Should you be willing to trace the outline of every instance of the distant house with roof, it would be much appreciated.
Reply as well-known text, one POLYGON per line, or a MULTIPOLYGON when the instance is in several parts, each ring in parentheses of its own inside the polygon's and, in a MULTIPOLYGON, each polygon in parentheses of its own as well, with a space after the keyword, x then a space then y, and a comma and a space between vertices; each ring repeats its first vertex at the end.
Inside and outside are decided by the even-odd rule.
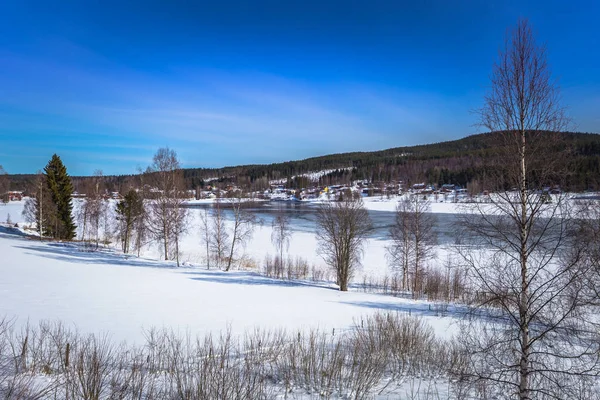
POLYGON ((6 199, 6 201, 20 201, 23 199, 24 195, 23 196, 24 191, 9 191, 7 192, 6 192, 0 196, 1 199, 6 199))

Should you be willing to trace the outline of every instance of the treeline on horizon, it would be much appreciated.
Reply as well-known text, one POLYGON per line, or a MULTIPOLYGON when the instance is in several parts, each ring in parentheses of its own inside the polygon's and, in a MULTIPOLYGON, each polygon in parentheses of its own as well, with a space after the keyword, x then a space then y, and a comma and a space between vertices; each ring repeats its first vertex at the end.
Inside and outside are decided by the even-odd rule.
MULTIPOLYGON (((323 186, 337 184, 347 184, 357 180, 367 180, 373 183, 386 183, 402 181, 408 185, 422 182, 440 185, 454 184, 469 188, 474 192, 493 190, 492 186, 497 184, 497 177, 503 175, 502 151, 503 147, 498 133, 488 133, 469 136, 458 140, 415 146, 393 148, 379 151, 342 153, 315 157, 302 160, 260 165, 247 165, 219 168, 184 168, 185 185, 189 189, 205 189, 208 185, 221 187, 236 185, 249 190, 263 190, 268 188, 270 181, 280 180, 290 188, 300 189, 314 185, 323 186), (301 174, 325 170, 333 170, 319 178, 318 182, 312 182, 301 174)), ((600 190, 600 135, 590 133, 562 132, 559 140, 548 153, 549 160, 558 157, 562 159, 561 172, 552 183, 568 191, 600 190)), ((143 186, 144 178, 139 173, 130 175, 106 176, 102 177, 102 184, 107 191, 124 193, 130 188, 143 186)), ((9 175, 11 190, 33 191, 35 174, 25 175, 9 175)), ((85 193, 94 177, 72 177, 75 192, 85 193)))

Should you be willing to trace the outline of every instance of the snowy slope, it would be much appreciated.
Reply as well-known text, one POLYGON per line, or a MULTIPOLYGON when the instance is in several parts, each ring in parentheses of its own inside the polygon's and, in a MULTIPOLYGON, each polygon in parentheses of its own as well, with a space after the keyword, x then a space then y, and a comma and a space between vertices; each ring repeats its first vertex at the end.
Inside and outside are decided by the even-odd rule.
POLYGON ((58 319, 85 332, 109 332, 115 340, 142 341, 142 328, 165 326, 177 330, 189 330, 194 333, 217 332, 230 325, 234 333, 241 333, 255 327, 292 330, 313 327, 342 330, 348 328, 357 317, 380 310, 395 310, 425 316, 444 336, 453 331, 451 325, 453 318, 438 318, 430 311, 428 304, 379 295, 358 293, 342 293, 330 288, 271 280, 248 272, 235 271, 227 273, 196 268, 173 268, 172 264, 128 257, 110 252, 86 252, 74 244, 46 243, 0 232, 0 315, 16 316, 22 324, 28 319, 33 322, 44 319, 58 319))

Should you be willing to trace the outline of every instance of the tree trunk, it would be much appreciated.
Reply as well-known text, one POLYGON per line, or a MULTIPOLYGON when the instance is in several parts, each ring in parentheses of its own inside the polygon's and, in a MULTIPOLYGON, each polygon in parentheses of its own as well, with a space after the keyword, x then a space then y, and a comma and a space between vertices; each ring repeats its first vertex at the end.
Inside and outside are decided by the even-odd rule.
POLYGON ((87 204, 87 199, 86 201, 86 205, 84 211, 84 218, 82 232, 81 241, 83 242, 85 238, 86 227, 87 223, 88 210, 87 209, 88 205, 87 204))
POLYGON ((421 257, 420 256, 420 249, 421 245, 419 231, 419 215, 417 210, 415 217, 415 227, 414 225, 415 231, 414 235, 415 237, 415 260, 413 282, 413 299, 416 299, 418 296, 418 286, 420 277, 419 277, 421 257))
POLYGON ((525 156, 526 144, 525 130, 521 129, 521 142, 520 157, 521 161, 520 182, 521 209, 520 224, 520 238, 521 290, 519 302, 519 309, 521 336, 521 341, 519 373, 519 400, 530 400, 528 379, 529 375, 529 305, 528 290, 529 284, 527 266, 527 239, 528 235, 527 216, 527 201, 526 160, 525 156))
MULTIPOLYGON (((163 240, 165 261, 168 261, 169 257, 168 256, 168 247, 169 241, 168 237, 169 233, 166 218, 167 218, 163 208, 163 222, 162 220, 163 228, 163 235, 164 239, 163 240)), ((165 207, 164 204, 163 207, 165 207)))
POLYGON ((181 266, 180 265, 179 256, 179 239, 178 241, 179 235, 176 235, 175 237, 176 255, 176 259, 177 267, 181 266))
POLYGON ((40 241, 44 240, 43 239, 43 191, 42 182, 40 185, 40 198, 38 203, 39 207, 39 227, 40 241))
POLYGON ((210 253, 209 248, 210 242, 209 244, 209 239, 210 238, 206 237, 206 251, 207 267, 210 271, 210 253))
POLYGON ((234 229, 234 232, 231 245, 230 254, 228 260, 227 266, 225 270, 225 271, 229 271, 231 267, 234 251, 235 241, 236 243, 236 237, 237 229, 238 228, 234 229))

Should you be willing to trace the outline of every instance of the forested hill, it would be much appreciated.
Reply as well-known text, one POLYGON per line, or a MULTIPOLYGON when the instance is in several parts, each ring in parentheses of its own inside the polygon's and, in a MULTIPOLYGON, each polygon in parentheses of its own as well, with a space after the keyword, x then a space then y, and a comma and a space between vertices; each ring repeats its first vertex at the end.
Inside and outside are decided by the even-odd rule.
MULTIPOLYGON (((379 151, 332 154, 302 160, 260 165, 247 165, 219 168, 193 168, 184 170, 186 184, 191 190, 210 184, 223 185, 234 184, 257 190, 267 188, 270 181, 281 180, 291 187, 310 187, 309 177, 303 175, 313 172, 329 171, 320 177, 317 184, 324 185, 349 182, 360 179, 375 182, 403 181, 408 183, 425 182, 437 184, 451 183, 463 186, 472 185, 484 189, 486 176, 503 165, 497 151, 501 143, 499 134, 489 133, 469 136, 458 140, 415 146, 393 148, 379 151)), ((600 134, 566 132, 561 134, 562 141, 555 151, 567 150, 564 170, 566 175, 561 183, 567 191, 600 190, 600 134)), ((130 187, 139 186, 141 179, 136 175, 108 176, 103 179, 107 190, 123 192, 130 187)), ((34 175, 11 175, 11 186, 12 190, 30 190, 34 175)), ((72 177, 77 191, 84 192, 90 177, 72 177)), ((549 158, 557 154, 547 154, 549 158)))
MULTIPOLYGON (((487 133, 469 136, 458 140, 415 146, 401 147, 369 152, 358 152, 334 154, 293 161, 263 165, 251 165, 228 167, 217 169, 185 169, 186 180, 193 186, 202 185, 204 179, 219 177, 221 182, 232 181, 239 184, 256 184, 278 179, 288 179, 289 186, 302 187, 307 186, 307 178, 300 176, 309 172, 335 170, 319 178, 322 185, 348 182, 358 179, 366 179, 373 182, 381 181, 386 182, 400 180, 407 182, 426 182, 438 184, 453 183, 463 186, 483 180, 484 176, 501 163, 498 159, 498 148, 501 144, 500 135, 496 133, 487 133)), ((556 148, 557 152, 567 148, 566 169, 569 175, 562 183, 567 185, 569 189, 576 191, 600 188, 600 134, 566 132, 561 134, 561 144, 556 148)), ((547 157, 556 157, 554 153, 547 157)))

